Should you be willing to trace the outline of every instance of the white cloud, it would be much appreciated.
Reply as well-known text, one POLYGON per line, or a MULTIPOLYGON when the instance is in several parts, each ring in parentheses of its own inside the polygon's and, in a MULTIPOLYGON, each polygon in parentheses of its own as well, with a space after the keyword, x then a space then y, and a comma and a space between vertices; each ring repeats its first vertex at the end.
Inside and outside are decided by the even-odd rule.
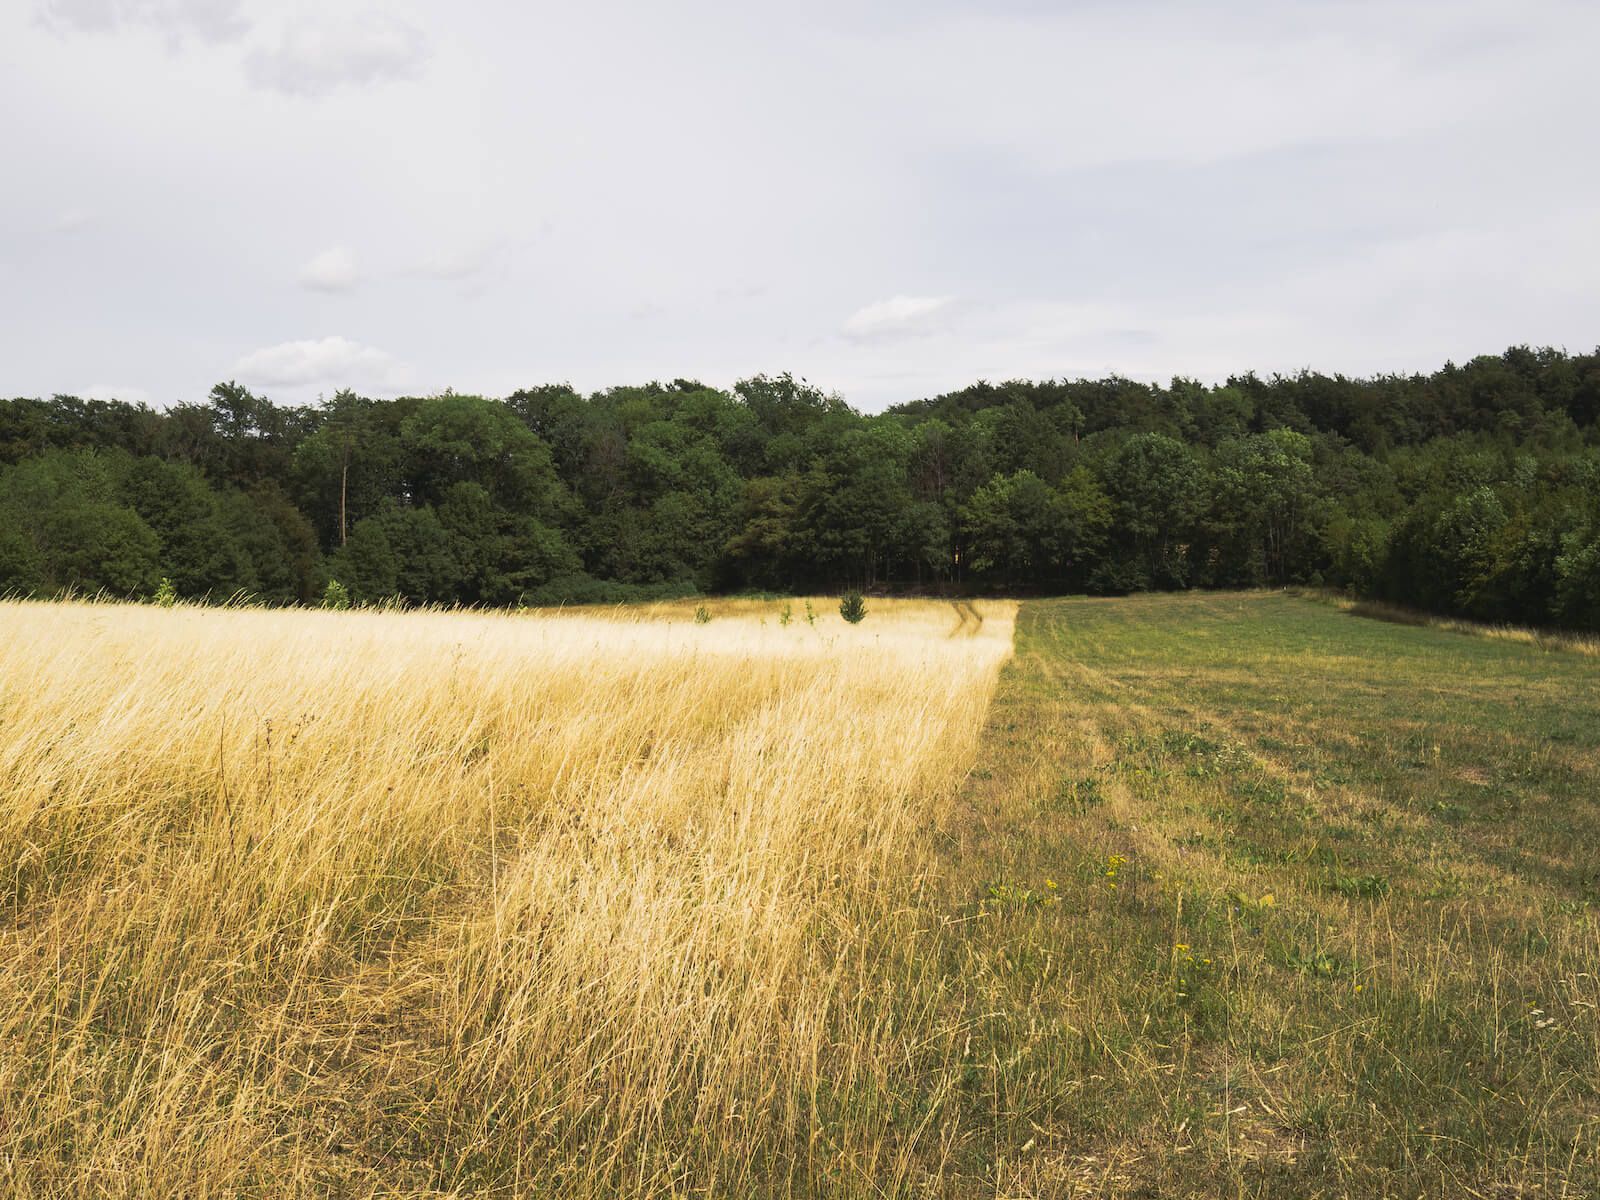
POLYGON ((317 291, 340 292, 351 290, 360 282, 360 274, 354 254, 346 247, 336 246, 323 251, 302 265, 297 275, 301 286, 317 291))
POLYGON ((302 390, 334 390, 345 387, 382 394, 399 392, 409 386, 412 376, 410 368, 386 352, 336 335, 319 339, 285 342, 251 352, 236 361, 234 372, 241 380, 254 385, 302 390))
POLYGON ((420 261, 411 270, 418 276, 441 280, 460 280, 469 278, 485 270, 489 265, 495 248, 486 244, 440 252, 420 261))
POLYGON ((105 33, 128 27, 144 27, 178 40, 191 36, 213 45, 236 40, 248 33, 250 22, 243 16, 241 0, 41 0, 36 10, 41 21, 54 29, 93 33, 105 33))
POLYGON ((285 22, 271 44, 254 49, 245 57, 245 77, 255 85, 291 95, 321 96, 348 84, 359 86, 419 77, 431 51, 427 36, 417 27, 383 12, 373 10, 346 18, 319 17, 303 21, 285 22))
POLYGON ((380 7, 344 8, 335 0, 314 4, 291 4, 275 0, 37 0, 36 15, 42 25, 62 33, 112 34, 124 30, 146 30, 163 36, 174 51, 196 42, 214 47, 238 47, 246 80, 255 86, 292 95, 321 96, 348 84, 357 86, 418 77, 430 53, 430 40, 420 28, 380 7))
POLYGON ((52 232, 63 234, 70 234, 79 232, 88 227, 92 222, 92 216, 86 209, 73 207, 60 212, 51 223, 50 227, 52 232))
POLYGON ((891 298, 868 305, 856 311, 844 322, 843 331, 845 336, 854 340, 872 340, 910 335, 928 331, 934 317, 951 303, 952 297, 946 296, 927 297, 896 295, 891 298))

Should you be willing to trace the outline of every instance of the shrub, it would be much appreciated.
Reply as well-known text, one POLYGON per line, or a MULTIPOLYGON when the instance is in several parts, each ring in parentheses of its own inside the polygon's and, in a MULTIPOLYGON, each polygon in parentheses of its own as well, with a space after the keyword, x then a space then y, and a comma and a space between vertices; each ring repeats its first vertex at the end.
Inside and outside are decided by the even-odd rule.
POLYGON ((175 605, 177 598, 176 590, 170 578, 162 577, 153 597, 155 604, 162 607, 171 607, 175 605))
POLYGON ((321 603, 323 608, 334 610, 347 610, 351 604, 350 594, 345 586, 335 579, 330 579, 324 592, 321 603))
POLYGON ((855 624, 861 622, 868 613, 861 592, 852 590, 844 594, 841 600, 839 608, 840 614, 848 623, 855 624))

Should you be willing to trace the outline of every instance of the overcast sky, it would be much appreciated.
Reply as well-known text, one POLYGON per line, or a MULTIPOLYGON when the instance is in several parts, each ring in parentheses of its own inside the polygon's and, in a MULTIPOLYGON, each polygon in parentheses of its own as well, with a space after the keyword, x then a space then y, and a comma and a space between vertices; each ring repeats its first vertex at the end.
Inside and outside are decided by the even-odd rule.
POLYGON ((215 381, 233 377, 282 401, 308 401, 346 385, 373 395, 452 388, 494 395, 552 380, 587 388, 684 376, 726 386, 745 374, 791 370, 869 410, 986 378, 1098 375, 1222 377, 1241 370, 1418 371, 1522 342, 1587 350, 1600 343, 1600 5, 1591 0, 1228 0, 809 0, 805 4, 316 0, 0 0, 0 393, 198 401, 215 381))

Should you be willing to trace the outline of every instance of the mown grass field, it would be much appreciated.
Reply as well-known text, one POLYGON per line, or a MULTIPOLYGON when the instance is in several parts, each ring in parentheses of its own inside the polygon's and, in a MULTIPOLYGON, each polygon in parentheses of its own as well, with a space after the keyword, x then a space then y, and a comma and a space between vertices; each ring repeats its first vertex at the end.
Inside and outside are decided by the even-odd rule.
POLYGON ((948 830, 948 916, 937 936, 972 1032, 948 1172, 971 1180, 970 1195, 1589 1196, 1600 1192, 1600 660, 1506 641, 1361 619, 1309 600, 1258 594, 1057 601, 1025 605, 962 818, 948 830))
POLYGON ((0 1194, 23 1196, 1396 1196, 1590 1196, 1600 1181, 1600 657, 1362 618, 1311 600, 1253 593, 1035 602, 1013 606, 877 601, 853 629, 827 603, 728 601, 680 604, 579 614, 341 613, 0 603, 0 1194))

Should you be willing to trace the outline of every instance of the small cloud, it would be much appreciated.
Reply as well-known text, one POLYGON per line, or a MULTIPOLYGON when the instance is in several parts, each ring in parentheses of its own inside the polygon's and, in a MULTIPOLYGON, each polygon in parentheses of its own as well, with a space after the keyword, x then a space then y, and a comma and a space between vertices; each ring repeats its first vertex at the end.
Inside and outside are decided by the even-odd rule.
POLYGON ((41 23, 51 28, 90 32, 104 32, 116 28, 120 21, 120 5, 114 0, 40 0, 36 7, 36 16, 41 23))
POLYGON ((316 291, 339 292, 351 290, 360 282, 359 270, 353 253, 347 247, 337 246, 323 251, 302 265, 298 273, 298 281, 302 286, 316 291))
POLYGON ((413 274, 428 278, 450 281, 467 279, 484 271, 490 264, 494 250, 494 246, 482 245, 439 253, 416 264, 412 269, 413 274))
POLYGON ((70 208, 60 213, 50 224, 51 231, 60 234, 70 234, 79 232, 88 227, 92 222, 92 215, 87 210, 80 208, 70 208))
POLYGON ((245 74, 251 84, 295 96, 321 96, 346 85, 358 86, 417 78, 431 53, 428 38, 420 29, 388 14, 373 10, 344 21, 323 19, 285 23, 274 42, 251 51, 244 60, 245 74))
POLYGON ((399 392, 411 384, 411 369, 384 351, 336 336, 287 342, 257 350, 240 358, 233 370, 242 381, 267 387, 335 389, 345 387, 382 394, 399 392))
POLYGON ((103 401, 119 400, 131 404, 149 404, 151 400, 150 394, 147 390, 138 387, 103 384, 95 384, 81 390, 77 394, 81 399, 103 401))
POLYGON ((250 31, 251 25, 241 12, 242 0, 41 0, 36 9, 40 21, 49 28, 82 33, 105 33, 131 27, 148 29, 165 35, 175 43, 191 37, 210 44, 220 44, 240 40, 250 31))
POLYGON ((738 285, 730 285, 717 288, 713 295, 719 300, 747 300, 758 299, 768 294, 771 290, 769 285, 758 283, 746 283, 738 285))
POLYGON ((430 42, 423 30, 375 6, 339 17, 313 5, 252 5, 247 13, 245 0, 35 0, 35 14, 40 25, 63 34, 106 34, 138 29, 163 36, 170 51, 186 50, 194 44, 233 48, 242 60, 243 73, 250 85, 296 96, 321 96, 346 85, 359 86, 418 77, 430 53, 430 42))
POLYGON ((848 339, 863 341, 911 335, 928 331, 935 315, 948 306, 953 298, 948 296, 928 297, 898 295, 866 306, 853 313, 844 323, 843 332, 848 339))

